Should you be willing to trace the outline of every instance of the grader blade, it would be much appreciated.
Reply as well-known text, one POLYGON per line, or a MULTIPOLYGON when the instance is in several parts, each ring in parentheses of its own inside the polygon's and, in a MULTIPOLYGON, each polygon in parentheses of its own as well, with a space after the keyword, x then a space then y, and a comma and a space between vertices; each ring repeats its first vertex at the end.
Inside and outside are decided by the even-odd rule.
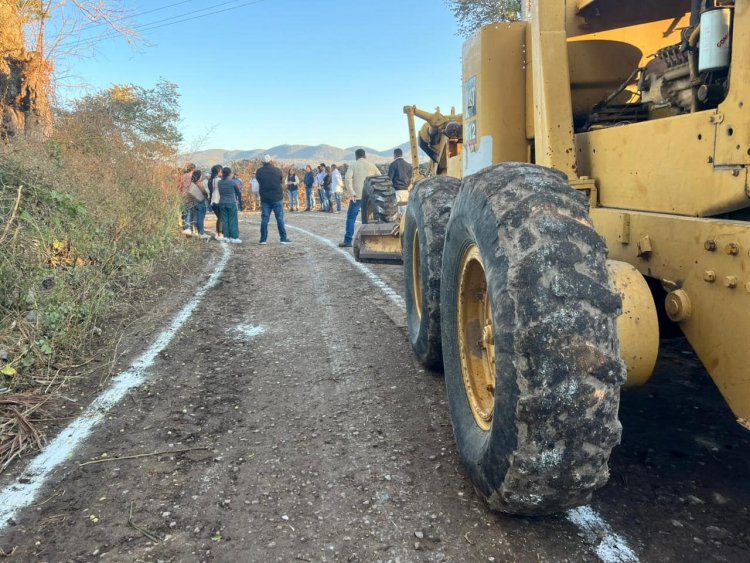
POLYGON ((402 262, 401 244, 399 239, 400 225, 396 223, 370 223, 361 225, 355 237, 354 244, 354 254, 358 261, 365 262, 402 262))

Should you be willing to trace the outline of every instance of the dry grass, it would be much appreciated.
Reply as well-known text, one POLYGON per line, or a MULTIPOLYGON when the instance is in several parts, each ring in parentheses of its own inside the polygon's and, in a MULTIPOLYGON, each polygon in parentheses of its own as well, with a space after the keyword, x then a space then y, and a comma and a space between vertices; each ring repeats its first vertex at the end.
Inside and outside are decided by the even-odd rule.
POLYGON ((94 349, 106 347, 100 326, 115 314, 127 315, 132 296, 143 288, 158 261, 170 260, 176 246, 179 203, 173 184, 172 168, 108 140, 92 148, 78 142, 76 135, 86 134, 70 123, 52 141, 39 144, 15 142, 12 147, 0 147, 0 473, 16 458, 39 448, 45 440, 38 425, 40 409, 72 377, 84 375, 81 368, 91 360, 94 349))
POLYGON ((29 449, 40 449, 44 443, 44 437, 35 423, 35 415, 45 402, 44 397, 32 394, 8 394, 0 396, 0 445, 0 472, 6 469, 10 463, 29 449))

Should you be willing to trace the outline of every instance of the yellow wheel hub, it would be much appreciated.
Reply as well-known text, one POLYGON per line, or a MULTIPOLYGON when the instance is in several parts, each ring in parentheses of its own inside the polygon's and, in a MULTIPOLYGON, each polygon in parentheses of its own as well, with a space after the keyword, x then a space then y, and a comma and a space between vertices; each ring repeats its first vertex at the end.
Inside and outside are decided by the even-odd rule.
POLYGON ((423 305, 422 300, 421 265, 421 257, 419 241, 418 230, 414 228, 414 232, 412 248, 412 291, 414 298, 414 303, 417 317, 421 322, 422 314, 422 309, 423 305))
POLYGON ((494 412, 496 379, 495 362, 494 330, 492 319, 492 307, 488 293, 484 267, 477 245, 472 245, 465 253, 461 264, 458 306, 459 346, 463 381, 471 410, 477 425, 487 432, 490 428, 494 412))

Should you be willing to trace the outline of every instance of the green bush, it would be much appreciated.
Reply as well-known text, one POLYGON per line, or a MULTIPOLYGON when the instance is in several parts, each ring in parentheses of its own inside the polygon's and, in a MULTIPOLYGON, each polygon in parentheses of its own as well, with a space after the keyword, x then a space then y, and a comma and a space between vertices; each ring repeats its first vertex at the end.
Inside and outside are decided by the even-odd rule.
MULTIPOLYGON (((180 202, 176 187, 174 169, 166 158, 176 152, 175 122, 179 114, 164 110, 164 101, 151 90, 117 87, 81 101, 71 110, 58 113, 54 138, 36 143, 15 140, 12 145, 0 148, 0 349, 8 353, 8 361, 0 361, 0 386, 22 391, 50 381, 50 372, 79 363, 91 338, 101 332, 96 323, 125 305, 131 292, 145 283, 155 264, 179 248, 177 233, 180 202), (136 116, 156 103, 162 110, 148 113, 166 121, 161 128, 136 116), (113 113, 111 103, 134 107, 113 113)), ((167 107, 175 109, 176 98, 167 107)), ((173 88, 165 92, 177 95, 173 88)))

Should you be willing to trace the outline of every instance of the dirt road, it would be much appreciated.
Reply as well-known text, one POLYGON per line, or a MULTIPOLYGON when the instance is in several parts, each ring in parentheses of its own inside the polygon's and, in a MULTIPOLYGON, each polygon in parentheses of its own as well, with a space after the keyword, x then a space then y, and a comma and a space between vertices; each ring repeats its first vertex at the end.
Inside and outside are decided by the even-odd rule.
POLYGON ((43 480, 40 471, 6 476, 0 483, 4 500, 17 499, 23 486, 42 485, 31 505, 12 511, 0 525, 0 547, 20 560, 67 561, 747 561, 750 493, 745 477, 750 469, 750 440, 734 421, 702 369, 681 341, 666 348, 653 381, 645 388, 624 393, 621 415, 625 429, 623 443, 613 454, 611 483, 584 509, 550 518, 514 518, 491 514, 477 499, 457 460, 441 376, 425 372, 414 360, 404 331, 401 266, 385 265, 357 266, 333 245, 342 238, 344 215, 310 213, 288 216, 294 246, 281 246, 272 228, 269 246, 257 246, 258 217, 240 224, 245 245, 229 247, 225 268, 219 272, 223 250, 217 242, 199 275, 162 315, 163 325, 131 337, 131 350, 120 369, 152 352, 152 362, 137 364, 146 381, 132 386, 114 407, 96 407, 105 420, 43 480), (168 322, 193 298, 195 308, 169 329, 168 322), (167 450, 173 453, 112 460, 167 450), (202 298, 197 289, 211 282, 202 298))

